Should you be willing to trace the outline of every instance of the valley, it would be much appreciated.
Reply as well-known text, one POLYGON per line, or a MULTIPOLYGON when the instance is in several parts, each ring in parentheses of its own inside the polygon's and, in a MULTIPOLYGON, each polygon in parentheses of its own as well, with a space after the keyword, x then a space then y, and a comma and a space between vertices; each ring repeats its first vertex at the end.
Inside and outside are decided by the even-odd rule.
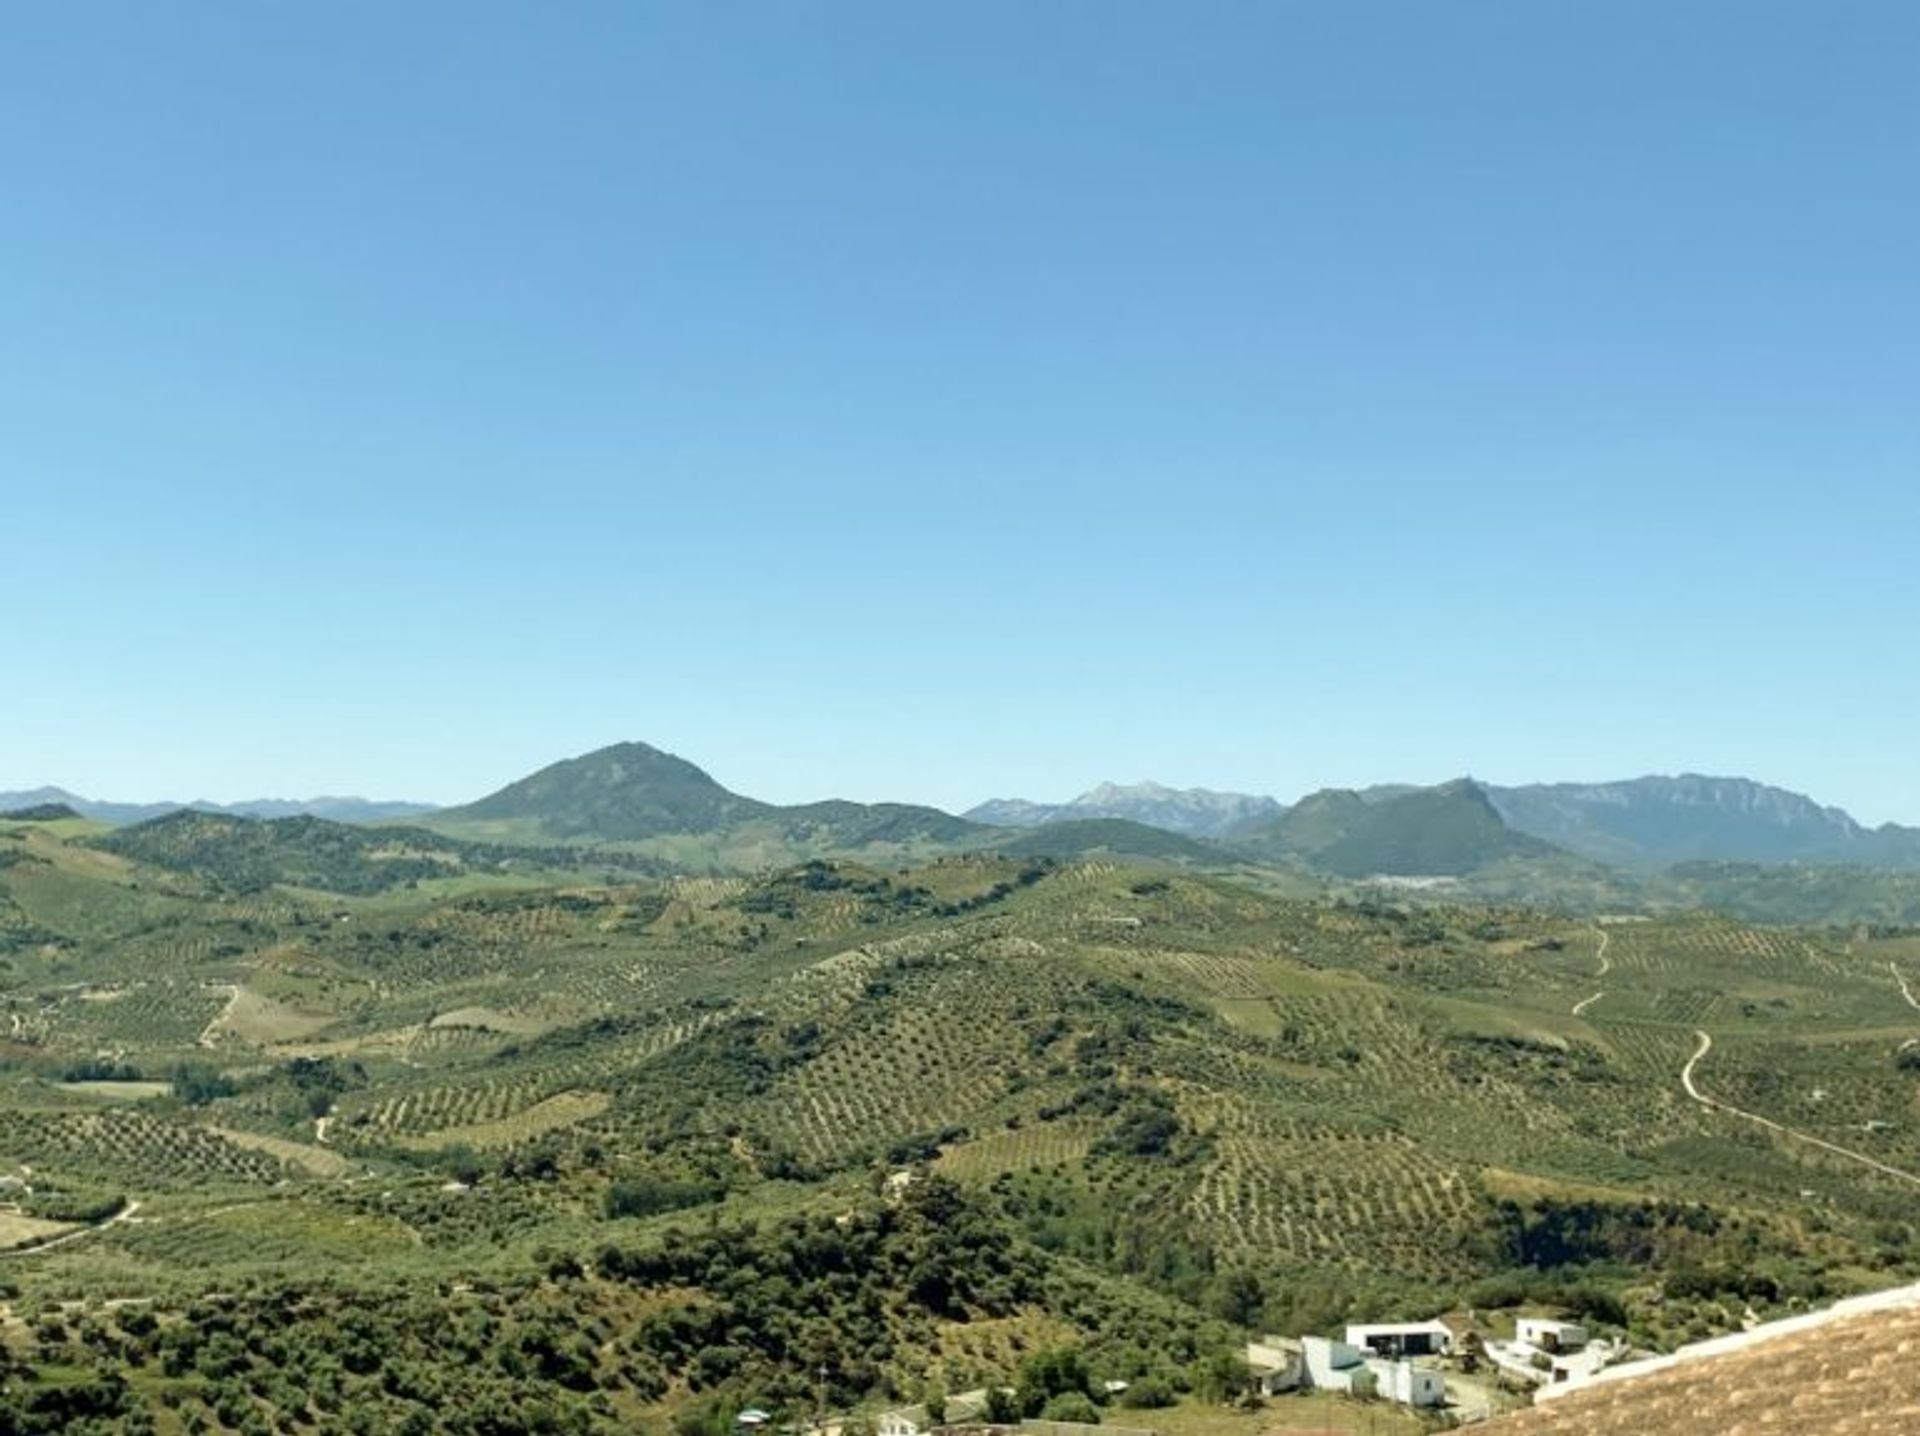
MULTIPOLYGON (((866 1410, 1019 1380, 1036 1353, 1072 1347, 1098 1372, 1203 1408, 1247 1333, 1337 1330, 1341 1321, 1545 1307, 1604 1324, 1649 1351, 1918 1276, 1909 1174, 1920 1170, 1920 1021, 1906 984, 1920 940, 1893 925, 1763 926, 1710 912, 1478 900, 1457 886, 1401 890, 1169 845, 1144 852, 1010 839, 909 854, 953 837, 924 811, 833 811, 835 852, 736 871, 680 872, 643 838, 587 842, 523 811, 530 848, 437 814, 396 829, 186 813, 115 830, 70 817, 0 822, 0 1172, 13 1245, 0 1267, 20 1429, 62 1429, 88 1410, 156 1430, 332 1430, 349 1410, 373 1429, 580 1429, 720 1430, 739 1408, 866 1410)), ((1346 860, 1357 851, 1537 855, 1500 837, 1474 794, 1439 793, 1402 829, 1338 805, 1315 841, 1346 860)), ((628 834, 662 823, 660 801, 623 807, 628 834)))

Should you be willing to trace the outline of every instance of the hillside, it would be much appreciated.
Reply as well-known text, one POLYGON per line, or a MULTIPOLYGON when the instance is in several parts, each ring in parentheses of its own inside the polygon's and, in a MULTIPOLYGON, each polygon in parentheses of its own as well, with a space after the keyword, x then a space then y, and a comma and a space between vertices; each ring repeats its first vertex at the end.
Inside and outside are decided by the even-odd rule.
POLYGON ((1841 809, 1819 805, 1800 794, 1742 779, 1685 774, 1674 777, 1649 776, 1622 782, 1587 784, 1560 783, 1486 789, 1494 806, 1513 828, 1565 849, 1604 862, 1652 869, 1691 860, 1776 865, 1807 863, 1920 868, 1920 830, 1889 825, 1876 830, 1863 827, 1841 809))
POLYGON ((30 1380, 0 1394, 0 1421, 10 1433, 67 1433, 86 1417, 123 1431, 177 1406, 200 1414, 200 1429, 251 1429, 249 1418, 271 1418, 274 1429, 431 1430, 485 1436, 542 1431, 629 1431, 674 1409, 684 1427, 702 1430, 728 1423, 742 1393, 787 1413, 858 1400, 877 1384, 917 1394, 945 1371, 962 1380, 1040 1370, 1038 1340, 1073 1351, 1079 1391, 1093 1372, 1133 1371, 1199 1345, 1229 1349, 1226 1324, 1041 1250, 973 1194, 929 1177, 885 1201, 871 1192, 841 1191, 833 1203, 787 1203, 775 1222, 736 1216, 690 1235, 659 1223, 609 1222, 609 1239, 591 1253, 554 1250, 535 1271, 483 1281, 455 1302, 403 1274, 345 1283, 310 1275, 199 1305, 193 1325, 142 1320, 129 1309, 47 1317, 35 1329, 64 1356, 60 1381, 30 1380))
MULTIPOLYGON (((1920 869, 1920 829, 1893 825, 1867 829, 1841 809, 1823 806, 1800 794, 1745 779, 1682 775, 1597 783, 1548 783, 1513 786, 1478 785, 1509 829, 1585 859, 1648 873, 1680 863, 1706 862, 1768 866, 1811 864, 1899 870, 1920 869)), ((980 804, 964 816, 990 826, 1035 827, 1055 822, 1118 818, 1206 839, 1250 840, 1258 847, 1295 856, 1322 848, 1339 835, 1326 832, 1329 823, 1340 831, 1368 821, 1362 809, 1425 791, 1406 784, 1382 784, 1359 790, 1323 790, 1300 800, 1303 810, 1289 832, 1286 808, 1270 797, 1169 788, 1149 782, 1132 785, 1103 784, 1067 803, 1052 804, 1002 798, 980 804), (1270 839, 1287 833, 1277 850, 1270 839)), ((1460 864, 1446 863, 1435 872, 1451 871, 1460 864)))
POLYGON ((797 842, 857 849, 874 844, 903 844, 919 842, 960 846, 979 841, 982 836, 979 825, 928 806, 895 803, 862 804, 839 799, 773 809, 773 816, 787 836, 797 842))
POLYGON ((1392 785, 1316 792, 1275 816, 1251 820, 1233 815, 1263 809, 1242 795, 1106 786, 1056 809, 994 807, 999 820, 1025 815, 1031 826, 992 826, 913 804, 828 801, 783 807, 735 794, 690 762, 637 742, 558 762, 475 803, 428 815, 416 829, 490 846, 491 863, 517 844, 542 848, 549 863, 556 848, 617 849, 638 866, 712 875, 749 874, 813 859, 847 858, 879 864, 917 864, 941 857, 994 849, 1013 855, 1160 861, 1218 870, 1265 868, 1268 888, 1279 892, 1377 878, 1441 881, 1456 898, 1539 903, 1588 912, 1639 906, 1662 910, 1704 906, 1768 921, 1903 922, 1920 915, 1913 883, 1900 873, 1860 869, 1781 870, 1740 867, 1610 868, 1563 851, 1506 823, 1488 790, 1468 779, 1432 788, 1392 785), (1153 822, 1086 814, 1142 806, 1153 822), (1220 827, 1228 836, 1202 841, 1177 828, 1220 827))
MULTIPOLYGON (((99 849, 170 871, 192 874, 232 891, 252 892, 280 884, 346 894, 372 894, 400 886, 473 875, 502 876, 577 865, 585 855, 566 851, 543 851, 461 842, 419 828, 350 826, 312 817, 258 819, 180 809, 168 815, 116 830, 93 841, 99 849)), ((634 860, 600 858, 598 863, 644 871, 646 866, 634 860)))
POLYGON ((557 762, 470 804, 445 809, 434 816, 433 826, 448 830, 468 829, 547 840, 636 841, 661 835, 708 832, 772 813, 771 806, 731 793, 695 765, 643 743, 617 744, 582 756, 557 762))
POLYGON ((1231 861, 1231 855, 1221 849, 1161 828, 1127 820, 1106 819, 1055 820, 994 844, 997 851, 1012 856, 1043 856, 1061 859, 1082 859, 1106 855, 1186 863, 1206 867, 1220 867, 1231 861))
POLYGON ((552 765, 474 803, 441 811, 422 821, 436 831, 463 837, 507 843, 594 843, 627 845, 684 871, 739 872, 831 854, 923 857, 980 844, 991 831, 933 808, 897 803, 866 804, 834 800, 783 807, 732 793, 692 763, 642 743, 623 743, 552 765))
POLYGON ((20 807, 0 810, 0 821, 47 823, 80 820, 82 815, 64 802, 40 802, 20 807))
POLYGON ((1783 924, 1868 924, 1896 927, 1920 927, 1920 871, 1821 864, 1782 866, 1700 862, 1676 865, 1643 884, 1643 892, 1663 897, 1669 906, 1710 909, 1734 914, 1749 920, 1783 924))
POLYGON ((1327 790, 1307 796, 1272 822, 1241 830, 1233 845, 1255 856, 1298 861, 1337 875, 1461 876, 1508 859, 1552 857, 1551 846, 1510 828, 1495 809, 1484 789, 1469 779, 1434 787, 1394 793, 1372 799, 1350 790, 1327 790))
MULTIPOLYGON (((137 1216, 11 1266, 24 1309, 84 1300, 51 1348, 70 1375, 123 1351, 139 1401, 176 1400, 217 1431, 295 1402, 319 1430, 346 1396, 398 1420, 436 1391, 465 1410, 560 1410, 595 1432, 756 1402, 803 1415, 823 1363, 836 1406, 898 1402, 935 1378, 953 1391, 1015 1377, 1033 1351, 1079 1345, 1100 1371, 1194 1386, 1207 1378, 1209 1319, 1254 1329, 1325 1330, 1345 1319, 1535 1302, 1592 1313, 1650 1348, 1920 1270, 1909 1184, 1805 1139, 1920 1172, 1913 1075, 1898 1056, 1920 1025, 1899 983, 1920 971, 1911 935, 1754 928, 1694 914, 1596 925, 1520 908, 1281 900, 1180 867, 981 853, 898 867, 822 860, 748 879, 524 873, 460 878, 313 893, 320 858, 363 830, 185 816, 94 843, 27 823, 0 832, 0 991, 9 1033, 0 1070, 0 1169, 32 1168, 35 1206, 8 1231, 64 1232, 137 1199, 137 1216), (189 1327, 250 1342, 270 1324, 287 1332, 281 1385, 247 1356, 168 1355, 189 1327), (974 1255, 957 1261, 898 1200, 901 1171, 974 1255), (1724 1110, 1689 1100, 1678 1080, 1703 1030, 1715 1040, 1691 1074, 1724 1110), (132 1331, 100 1303, 150 1298, 158 1327, 132 1331), (261 845, 306 855, 274 882, 261 845)), ((345 872, 399 860, 345 849, 345 872)))

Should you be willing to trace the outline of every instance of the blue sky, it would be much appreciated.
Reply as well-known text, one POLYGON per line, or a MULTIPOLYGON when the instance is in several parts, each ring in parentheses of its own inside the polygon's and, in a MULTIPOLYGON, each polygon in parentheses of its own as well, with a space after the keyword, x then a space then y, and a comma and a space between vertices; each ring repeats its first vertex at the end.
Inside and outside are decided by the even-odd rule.
POLYGON ((605 741, 645 738, 769 799, 1063 797, 1106 777, 1275 791, 1473 773, 1496 781, 1742 771, 1884 818, 1919 821, 1920 604, 1920 9, 1906 3, 1457 3, 463 4, 90 4, 17 9, 0 52, 0 567, 9 591, 0 684, 0 788, 52 782, 119 799, 356 791, 453 802, 605 741))

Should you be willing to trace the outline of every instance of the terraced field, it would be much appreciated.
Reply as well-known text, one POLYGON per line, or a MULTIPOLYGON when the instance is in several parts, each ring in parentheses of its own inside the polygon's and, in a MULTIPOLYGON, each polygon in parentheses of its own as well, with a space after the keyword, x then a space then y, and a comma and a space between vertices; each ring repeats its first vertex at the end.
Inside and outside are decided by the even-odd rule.
MULTIPOLYGON (((977 855, 901 872, 825 863, 763 877, 561 887, 432 885, 361 898, 274 888, 237 897, 37 838, 34 863, 0 870, 0 894, 39 926, 0 986, 0 1173, 26 1172, 74 1211, 137 1198, 137 1217, 15 1263, 31 1297, 194 1291, 211 1280, 391 1269, 483 1281, 630 1230, 843 1206, 916 1165, 958 1180, 1061 1259, 1203 1304, 1230 1273, 1252 1274, 1272 1312, 1439 1310, 1504 1272, 1541 1273, 1515 1253, 1569 1207, 1605 1237, 1586 1262, 1655 1340, 1739 1316, 1740 1304, 1665 1301, 1655 1278, 1670 1265, 1712 1269, 1737 1247, 1795 1291, 1867 1285, 1920 1266, 1909 1191, 1687 1097, 1679 1079, 1702 1030, 1715 1040, 1701 1074, 1716 1098, 1804 1133, 1920 1168, 1920 1015, 1899 978, 1920 979, 1920 942, 1901 934, 1761 929, 1702 915, 1596 923, 1517 909, 1277 900, 1234 883, 1105 862, 1060 867, 977 855)), ((979 1344, 955 1369, 983 1371, 979 1344)))
POLYGON ((1090 1121, 1062 1121, 1007 1129, 945 1147, 935 1165, 937 1170, 963 1180, 985 1181, 1006 1172, 1057 1168, 1085 1160, 1100 1132, 1100 1124, 1090 1121))

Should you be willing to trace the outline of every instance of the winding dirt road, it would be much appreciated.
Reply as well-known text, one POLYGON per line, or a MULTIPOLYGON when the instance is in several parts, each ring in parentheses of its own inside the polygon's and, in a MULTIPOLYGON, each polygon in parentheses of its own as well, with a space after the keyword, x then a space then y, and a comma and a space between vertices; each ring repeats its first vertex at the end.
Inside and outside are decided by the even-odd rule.
POLYGON ((1818 1137, 1789 1128, 1771 1119, 1738 1108, 1702 1093, 1695 1081, 1695 1068, 1712 1048, 1712 1037, 1703 1030, 1696 1030, 1698 1046, 1681 1071, 1681 1083, 1687 1095, 1709 1112, 1718 1112, 1740 1118, 1780 1135, 1817 1147, 1913 1185, 1920 1186, 1920 1176, 1818 1137))
POLYGON ((226 1001, 221 1010, 208 1022, 197 1040, 200 1047, 211 1049, 219 1044, 221 1030, 229 1021, 240 999, 241 989, 238 984, 216 984, 212 990, 226 993, 226 1001))
MULTIPOLYGON (((1603 927, 1599 929, 1600 941, 1596 954, 1599 965, 1595 977, 1604 978, 1610 971, 1610 961, 1607 950, 1610 943, 1610 931, 1603 927)), ((1590 1006, 1604 996, 1607 992, 1603 989, 1574 1004, 1571 1010, 1571 1015, 1579 1016, 1590 1006)))
POLYGON ((1905 977, 1893 962, 1889 961, 1887 965, 1899 986, 1902 996, 1910 1007, 1920 1010, 1920 1000, 1916 999, 1905 977))
POLYGON ((49 1251, 105 1229, 128 1219, 140 1210, 142 1203, 133 1199, 127 1202, 118 1211, 96 1223, 54 1236, 30 1245, 20 1246, 0 1251, 0 1256, 9 1257, 33 1255, 49 1251))

